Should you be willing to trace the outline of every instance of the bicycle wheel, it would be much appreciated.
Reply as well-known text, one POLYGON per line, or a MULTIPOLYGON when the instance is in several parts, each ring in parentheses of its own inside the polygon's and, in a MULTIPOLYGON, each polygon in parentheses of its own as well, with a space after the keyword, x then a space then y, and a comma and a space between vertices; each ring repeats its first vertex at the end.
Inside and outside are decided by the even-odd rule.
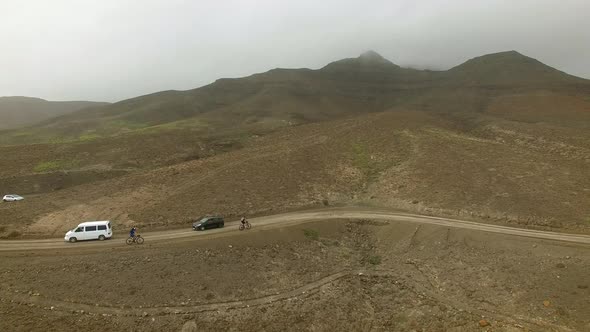
POLYGON ((251 228, 251 224, 250 223, 246 223, 246 228, 249 229, 251 228))
POLYGON ((239 229, 240 231, 244 230, 244 224, 240 224, 239 229))
POLYGON ((126 239, 126 243, 127 245, 131 245, 133 243, 133 239, 134 238, 130 237, 126 239))
POLYGON ((143 244, 144 240, 145 239, 140 236, 137 236, 136 241, 138 244, 143 244))

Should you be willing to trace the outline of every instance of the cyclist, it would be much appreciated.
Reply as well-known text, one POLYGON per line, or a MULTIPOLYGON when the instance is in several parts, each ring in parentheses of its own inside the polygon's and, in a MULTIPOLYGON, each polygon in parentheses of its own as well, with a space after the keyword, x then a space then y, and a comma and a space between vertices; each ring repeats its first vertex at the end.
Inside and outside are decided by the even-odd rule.
POLYGON ((245 226, 246 222, 246 220, 245 216, 243 216, 240 221, 242 224, 243 225, 245 226))
POLYGON ((131 238, 135 238, 137 230, 136 226, 133 226, 130 231, 129 234, 129 235, 131 238))

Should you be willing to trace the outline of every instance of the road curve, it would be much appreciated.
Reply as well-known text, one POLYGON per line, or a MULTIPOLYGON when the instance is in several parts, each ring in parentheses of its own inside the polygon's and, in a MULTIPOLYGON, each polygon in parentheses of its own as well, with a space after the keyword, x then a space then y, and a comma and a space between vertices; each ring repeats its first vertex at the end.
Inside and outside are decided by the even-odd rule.
MULTIPOLYGON (((480 223, 447 218, 435 217, 363 208, 343 208, 339 209, 321 210, 295 212, 255 218, 250 220, 256 229, 265 229, 285 227, 301 223, 323 220, 336 219, 368 219, 386 221, 407 222, 433 225, 518 236, 590 245, 590 235, 583 235, 533 230, 480 223)), ((0 241, 0 251, 16 251, 61 249, 118 247, 124 244, 125 234, 117 234, 117 238, 106 241, 97 241, 79 242, 74 244, 66 243, 62 239, 28 240, 6 240, 0 241)), ((204 232, 195 232, 191 230, 177 230, 143 233, 141 234, 149 243, 187 238, 194 238, 202 236, 230 236, 237 233, 237 222, 228 222, 225 228, 212 230, 204 232)))

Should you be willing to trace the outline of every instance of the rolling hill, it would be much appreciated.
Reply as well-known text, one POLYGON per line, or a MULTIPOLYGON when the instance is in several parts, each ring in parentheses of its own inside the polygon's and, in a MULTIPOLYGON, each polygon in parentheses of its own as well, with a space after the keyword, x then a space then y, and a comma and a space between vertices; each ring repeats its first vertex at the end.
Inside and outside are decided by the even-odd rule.
POLYGON ((62 101, 64 102, 49 101, 38 98, 24 97, 0 97, 0 117, 3 121, 0 121, 0 130, 5 129, 10 129, 32 125, 39 123, 50 118, 82 110, 87 108, 107 105, 109 103, 81 101, 62 101))
POLYGON ((0 189, 30 196, 16 205, 0 205, 0 215, 5 235, 14 230, 29 236, 59 235, 66 228, 82 219, 110 218, 118 225, 138 224, 149 227, 182 226, 191 217, 215 212, 231 218, 244 213, 249 215, 336 204, 365 204, 444 216, 459 216, 480 221, 517 224, 536 228, 560 228, 581 232, 590 232, 590 172, 590 81, 565 74, 514 51, 478 57, 447 71, 425 71, 402 68, 370 51, 356 58, 340 60, 319 69, 278 69, 238 79, 221 79, 209 85, 189 91, 165 91, 60 116, 28 128, 0 132, 0 189))

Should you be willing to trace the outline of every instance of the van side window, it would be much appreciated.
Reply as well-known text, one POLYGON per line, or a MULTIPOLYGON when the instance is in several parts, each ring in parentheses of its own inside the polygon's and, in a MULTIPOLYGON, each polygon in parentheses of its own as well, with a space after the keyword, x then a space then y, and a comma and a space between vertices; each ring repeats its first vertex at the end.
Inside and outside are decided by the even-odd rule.
POLYGON ((106 230, 107 228, 107 226, 105 225, 98 225, 97 228, 99 231, 102 230, 106 230))
POLYGON ((74 231, 77 232, 83 232, 83 227, 79 227, 74 231))
POLYGON ((96 231, 96 226, 86 226, 85 229, 86 232, 92 231, 96 231))

